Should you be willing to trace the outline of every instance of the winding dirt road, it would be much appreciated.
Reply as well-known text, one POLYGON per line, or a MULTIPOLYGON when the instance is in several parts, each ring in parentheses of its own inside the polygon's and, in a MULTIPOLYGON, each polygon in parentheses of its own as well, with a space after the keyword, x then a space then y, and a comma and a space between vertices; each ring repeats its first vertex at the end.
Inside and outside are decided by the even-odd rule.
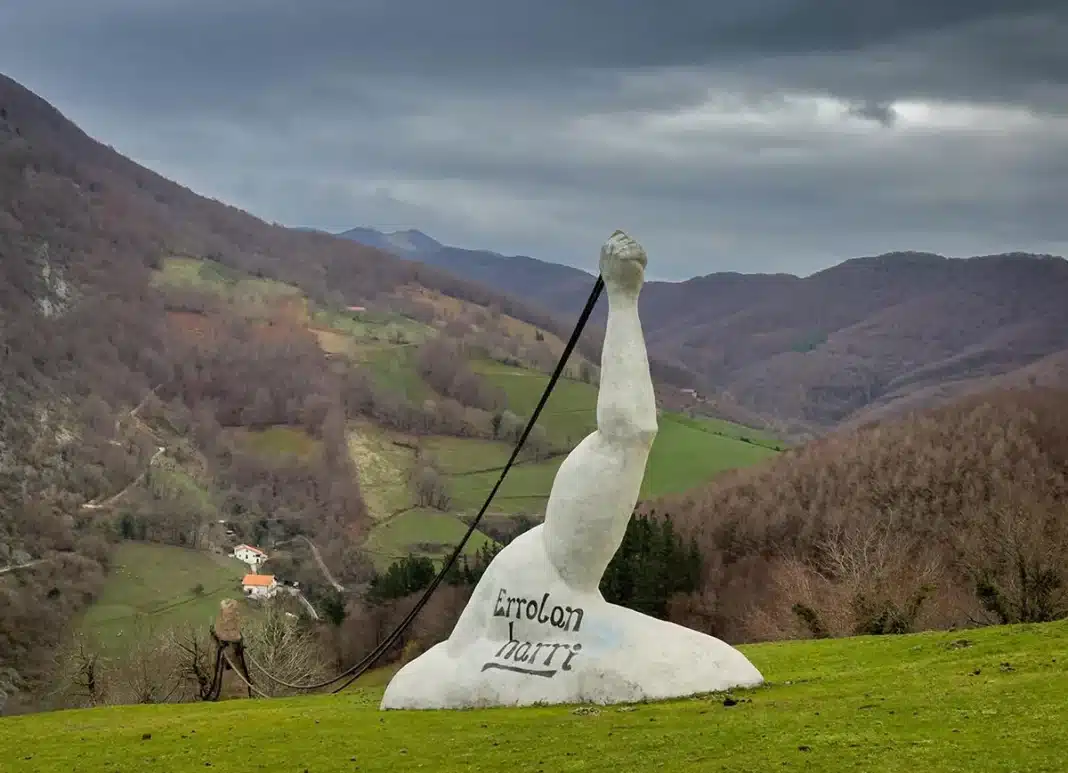
POLYGON ((334 577, 324 562, 317 546, 307 537, 302 534, 298 537, 308 544, 321 571, 329 584, 339 593, 343 593, 345 589, 334 577))

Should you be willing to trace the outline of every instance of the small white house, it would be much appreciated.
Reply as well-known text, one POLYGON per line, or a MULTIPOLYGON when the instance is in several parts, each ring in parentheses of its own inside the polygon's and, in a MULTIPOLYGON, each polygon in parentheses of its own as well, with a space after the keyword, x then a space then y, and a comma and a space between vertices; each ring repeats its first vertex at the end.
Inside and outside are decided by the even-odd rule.
POLYGON ((246 597, 253 598, 269 598, 275 595, 279 587, 275 577, 271 575, 248 574, 243 579, 243 589, 246 597))
POLYGON ((234 549, 233 556, 234 557, 250 566, 254 572, 267 561, 268 555, 263 551, 249 545, 241 544, 234 549))

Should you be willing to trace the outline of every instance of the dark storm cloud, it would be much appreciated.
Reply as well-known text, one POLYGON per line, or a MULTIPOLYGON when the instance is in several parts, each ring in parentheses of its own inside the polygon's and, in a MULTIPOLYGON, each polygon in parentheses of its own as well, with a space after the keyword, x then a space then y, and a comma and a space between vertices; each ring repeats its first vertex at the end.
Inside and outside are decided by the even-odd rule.
POLYGON ((887 102, 879 102, 867 100, 850 105, 848 113, 857 117, 869 119, 887 127, 891 127, 897 118, 897 114, 891 104, 887 102))
POLYGON ((774 57, 849 56, 875 49, 881 55, 861 68, 858 76, 892 75, 899 70, 895 49, 926 64, 939 57, 947 67, 932 79, 967 79, 967 69, 986 63, 981 76, 999 81, 1066 83, 1068 64, 1062 35, 1066 12, 1061 0, 754 0, 659 2, 644 0, 510 0, 425 0, 402 2, 398 0, 310 0, 299 4, 285 0, 170 0, 142 2, 138 0, 36 0, 33 5, 1 11, 12 30, 24 29, 62 37, 63 46, 43 45, 19 33, 22 46, 63 62, 81 61, 82 66, 135 66, 174 75, 212 72, 217 78, 202 87, 255 70, 265 78, 320 71, 333 63, 353 77, 402 72, 417 75, 495 72, 588 69, 624 70, 657 67, 731 66, 774 57))
POLYGON ((419 227, 446 241, 586 263, 603 234, 620 225, 634 229, 659 256, 659 275, 676 277, 717 269, 806 271, 846 257, 900 248, 963 254, 1015 249, 1054 250, 1068 247, 1068 234, 1056 209, 1068 194, 1063 165, 1068 153, 1068 5, 1061 2, 787 0, 566 2, 265 0, 37 0, 0 9, 0 48, 7 73, 39 91, 98 137, 184 183, 282 222, 336 228, 365 224, 390 228, 419 227))

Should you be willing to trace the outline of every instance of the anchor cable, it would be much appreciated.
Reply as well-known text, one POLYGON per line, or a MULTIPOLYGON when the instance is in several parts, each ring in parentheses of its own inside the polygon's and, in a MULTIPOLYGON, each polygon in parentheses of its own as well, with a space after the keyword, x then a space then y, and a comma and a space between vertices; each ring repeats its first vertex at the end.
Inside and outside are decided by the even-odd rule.
POLYGON ((288 682, 272 675, 248 654, 249 661, 275 683, 291 689, 308 690, 320 689, 346 678, 344 683, 330 692, 339 694, 373 666, 412 622, 450 571, 483 517, 517 458, 559 379, 604 289, 604 277, 598 276, 574 329, 537 405, 531 415, 510 457, 482 506, 448 559, 412 609, 387 637, 360 661, 329 680, 303 685, 288 682))

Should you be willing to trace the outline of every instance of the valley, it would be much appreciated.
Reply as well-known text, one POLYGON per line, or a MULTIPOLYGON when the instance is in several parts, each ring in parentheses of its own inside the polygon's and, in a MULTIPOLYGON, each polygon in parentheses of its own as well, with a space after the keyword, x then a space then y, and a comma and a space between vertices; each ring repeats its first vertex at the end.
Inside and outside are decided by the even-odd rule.
MULTIPOLYGON (((529 359, 527 367, 501 363, 476 352, 470 361, 471 372, 500 395, 499 415, 510 412, 513 424, 530 416, 547 383, 548 374, 533 367, 551 368, 563 345, 557 337, 521 321, 454 298, 420 292, 401 296, 418 299, 429 312, 425 323, 387 309, 352 311, 315 304, 292 285, 243 275, 211 261, 176 256, 165 260, 152 281, 178 303, 184 291, 196 290, 226 302, 231 311, 256 324, 259 336, 284 336, 283 323, 310 332, 335 368, 363 368, 381 389, 416 403, 443 401, 421 375, 416 360, 421 342, 462 329, 472 341, 486 331, 464 320, 479 318, 529 359)), ((402 431, 362 417, 348 422, 347 443, 372 523, 364 548, 380 569, 410 553, 440 558, 459 538, 493 486, 512 450, 512 441, 402 431), (432 469, 443 498, 431 508, 421 501, 415 477, 420 466, 432 469)), ((648 498, 684 491, 725 470, 756 463, 777 453, 784 446, 764 433, 710 418, 664 412, 641 496, 648 498)), ((522 456, 505 481, 486 517, 490 523, 514 515, 540 518, 556 471, 569 449, 595 428, 596 386, 581 380, 582 359, 557 386, 539 420, 542 449, 536 457, 522 456)), ((228 430, 243 448, 265 458, 292 456, 307 459, 322 453, 321 443, 296 426, 228 430)), ((178 335, 188 335, 204 346, 210 339, 210 314, 168 310, 168 321, 178 335)), ((491 538, 478 531, 468 546, 474 553, 491 538)))
MULTIPOLYGON (((773 429, 781 435, 807 440, 842 425, 857 426, 874 419, 899 417, 911 411, 938 406, 985 388, 990 381, 1048 386, 1067 385, 1068 313, 1062 299, 1068 294, 1068 261, 1060 257, 1014 253, 961 259, 920 252, 901 252, 853 258, 808 276, 712 272, 679 282, 649 281, 642 294, 641 310, 650 350, 674 375, 712 396, 707 410, 773 429), (1013 287, 1011 301, 1002 291, 1013 287)), ((364 227, 338 233, 338 237, 377 247, 523 297, 559 314, 580 307, 592 277, 583 270, 526 257, 446 246, 419 232, 384 233, 364 227)), ((590 321, 603 324, 603 307, 590 321)), ((718 256, 708 255, 708 268, 714 269, 718 256)))

